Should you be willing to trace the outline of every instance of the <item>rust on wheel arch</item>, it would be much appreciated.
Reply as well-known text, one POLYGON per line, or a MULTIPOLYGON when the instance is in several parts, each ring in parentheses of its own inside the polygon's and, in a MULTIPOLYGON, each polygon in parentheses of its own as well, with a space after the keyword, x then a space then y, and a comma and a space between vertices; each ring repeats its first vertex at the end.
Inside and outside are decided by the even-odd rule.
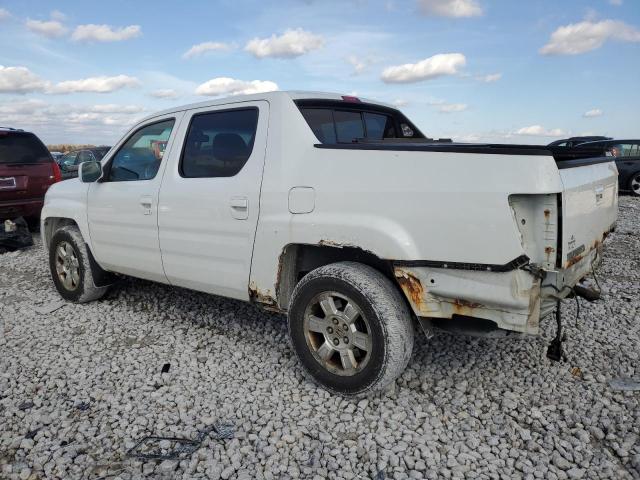
POLYGON ((416 276, 409 272, 400 268, 395 268, 395 275, 398 283, 405 294, 416 307, 420 310, 419 306, 422 304, 425 290, 420 281, 416 276))

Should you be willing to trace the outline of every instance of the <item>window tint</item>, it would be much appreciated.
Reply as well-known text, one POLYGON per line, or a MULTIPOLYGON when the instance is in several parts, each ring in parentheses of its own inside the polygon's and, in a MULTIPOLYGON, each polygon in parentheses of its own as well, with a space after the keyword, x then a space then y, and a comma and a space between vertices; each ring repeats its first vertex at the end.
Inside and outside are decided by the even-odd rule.
POLYGON ((318 139, 322 143, 336 143, 336 137, 332 110, 319 108, 304 108, 300 110, 305 119, 318 139))
POLYGON ((51 161, 52 157, 40 140, 33 133, 17 132, 6 132, 0 131, 0 164, 6 164, 10 163, 21 164, 44 163, 51 161))
POLYGON ((95 149, 97 150, 93 150, 92 153, 97 161, 100 161, 106 154, 109 150, 110 149, 95 149))
POLYGON ((85 162, 94 161, 94 157, 90 151, 84 150, 86 151, 81 151, 78 155, 76 164, 80 164, 85 162))
POLYGON ((171 119, 145 126, 134 133, 118 151, 112 159, 108 181, 125 181, 148 180, 154 178, 158 170, 169 138, 175 122, 171 119))
POLYGON ((350 143, 354 141, 365 137, 362 119, 360 112, 354 111, 343 111, 337 110, 332 113, 334 113, 334 117, 337 140, 340 143, 350 143))
POLYGON ((258 121, 258 108, 221 111, 195 115, 191 121, 183 150, 180 166, 180 172, 183 177, 191 178, 204 177, 228 177, 236 175, 243 167, 249 158, 252 152, 258 121))
POLYGON ((70 165, 74 165, 76 164, 77 152, 71 152, 59 158, 59 164, 68 166, 70 165))
POLYGON ((406 118, 402 113, 388 108, 362 104, 361 108, 341 102, 330 102, 319 100, 310 101, 302 100, 296 103, 306 121, 316 137, 322 144, 352 143, 359 140, 381 141, 386 139, 403 138, 414 138, 419 141, 425 138, 406 118))
POLYGON ((368 139, 381 140, 384 138, 396 138, 395 130, 391 116, 368 112, 364 112, 363 115, 366 128, 366 135, 368 139))

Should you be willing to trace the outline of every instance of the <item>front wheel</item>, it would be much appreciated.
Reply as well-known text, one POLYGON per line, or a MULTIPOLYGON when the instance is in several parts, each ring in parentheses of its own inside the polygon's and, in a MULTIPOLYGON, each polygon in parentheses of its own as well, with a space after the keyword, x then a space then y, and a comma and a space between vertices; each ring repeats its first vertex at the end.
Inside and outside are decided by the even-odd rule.
POLYGON ((405 301, 390 280, 372 267, 353 262, 342 262, 321 267, 307 274, 296 287, 293 293, 288 317, 289 331, 293 347, 306 373, 315 381, 328 390, 346 396, 357 396, 381 389, 396 379, 405 368, 410 358, 414 341, 411 317, 405 301))
POLYGON ((629 185, 629 189, 634 196, 640 196, 640 172, 636 172, 638 173, 633 174, 630 180, 629 185))
POLYGON ((93 280, 92 269, 88 249, 78 228, 74 226, 65 226, 55 232, 49 246, 49 259, 50 269, 53 281, 60 295, 66 300, 78 303, 87 302, 101 298, 106 292, 109 287, 96 287, 93 280))

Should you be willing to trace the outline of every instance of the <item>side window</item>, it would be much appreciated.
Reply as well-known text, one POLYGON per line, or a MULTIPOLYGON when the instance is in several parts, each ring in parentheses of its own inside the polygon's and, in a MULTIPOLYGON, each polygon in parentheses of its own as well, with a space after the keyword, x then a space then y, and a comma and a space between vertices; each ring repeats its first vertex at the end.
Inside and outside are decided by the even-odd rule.
POLYGON ((364 129, 360 112, 356 111, 346 111, 336 110, 334 113, 335 126, 337 139, 338 143, 351 143, 355 140, 360 139, 365 137, 364 129))
POLYGON ((80 152, 77 157, 76 164, 80 164, 86 162, 93 161, 94 159, 92 153, 89 151, 85 150, 80 152))
POLYGON ((194 115, 191 121, 184 145, 180 165, 180 173, 182 177, 189 178, 216 177, 230 177, 236 175, 243 167, 251 155, 256 133, 258 118, 258 108, 253 108, 221 111, 194 115))
POLYGON ((381 140, 385 138, 396 138, 395 128, 391 116, 368 112, 364 112, 363 115, 368 139, 381 140))
POLYGON ((61 165, 67 166, 74 165, 76 164, 77 154, 77 152, 70 152, 60 158, 59 163, 61 165))
POLYGON ((169 138, 175 122, 173 118, 145 126, 133 133, 126 142, 113 157, 111 162, 108 181, 132 181, 153 179, 157 173, 169 138))
POLYGON ((301 113, 311 128, 313 132, 321 143, 336 144, 336 136, 332 110, 319 108, 302 108, 301 113))

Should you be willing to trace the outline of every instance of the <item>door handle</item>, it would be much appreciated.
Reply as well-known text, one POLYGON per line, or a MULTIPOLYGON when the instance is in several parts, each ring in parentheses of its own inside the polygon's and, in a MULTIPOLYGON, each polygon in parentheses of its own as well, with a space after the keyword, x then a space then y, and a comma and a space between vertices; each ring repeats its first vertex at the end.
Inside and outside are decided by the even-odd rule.
POLYGON ((146 195, 140 197, 140 205, 142 206, 144 215, 149 215, 153 212, 151 211, 153 202, 151 196, 146 195))
POLYGON ((244 220, 248 218, 248 197, 233 197, 229 200, 229 204, 231 209, 232 216, 236 219, 244 220))

